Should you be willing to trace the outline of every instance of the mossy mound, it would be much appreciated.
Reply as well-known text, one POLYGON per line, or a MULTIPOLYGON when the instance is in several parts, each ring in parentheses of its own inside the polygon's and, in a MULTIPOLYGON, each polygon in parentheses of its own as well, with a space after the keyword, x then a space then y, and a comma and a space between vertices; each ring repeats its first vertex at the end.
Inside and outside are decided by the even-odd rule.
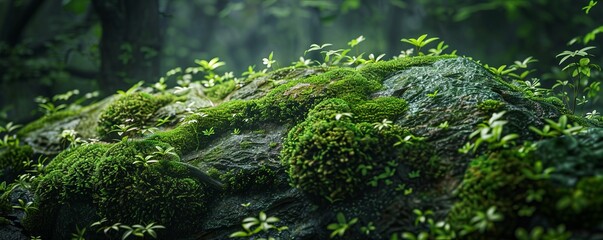
MULTIPOLYGON (((59 216, 59 212, 73 204, 83 204, 96 210, 97 217, 83 216, 69 216, 77 219, 82 218, 93 220, 104 218, 113 223, 119 222, 128 225, 150 222, 159 223, 177 232, 169 236, 177 236, 188 233, 200 225, 198 218, 205 211, 208 189, 191 175, 187 167, 178 163, 179 159, 174 155, 154 156, 156 163, 135 163, 139 156, 147 156, 158 150, 156 146, 168 148, 166 144, 150 141, 132 141, 113 144, 89 144, 67 151, 56 157, 48 167, 48 172, 37 181, 36 199, 34 203, 38 210, 32 211, 23 222, 30 231, 46 236, 59 236, 55 229, 55 223, 66 221, 59 216)), ((78 224, 90 224, 91 222, 76 222, 78 224)), ((76 226, 63 226, 74 229, 76 226)))
POLYGON ((600 230, 603 223, 603 190, 601 186, 603 169, 603 129, 593 129, 585 133, 575 136, 568 136, 537 142, 533 147, 505 150, 478 157, 472 161, 458 190, 457 195, 459 199, 454 205, 448 216, 451 225, 460 228, 467 225, 471 232, 463 237, 470 239, 482 239, 484 235, 503 239, 514 238, 517 231, 530 230, 536 227, 554 230, 562 226, 568 233, 575 232, 574 237, 581 239, 597 238, 592 233, 600 230), (480 212, 485 213, 492 207, 504 218, 480 229, 475 227, 476 219, 480 212))
POLYGON ((151 120, 154 114, 158 109, 174 100, 174 97, 170 95, 153 95, 142 92, 137 92, 128 94, 122 96, 109 105, 103 112, 100 117, 97 130, 100 137, 103 138, 107 138, 111 136, 115 137, 117 134, 110 134, 120 130, 116 127, 121 126, 139 128, 148 127, 152 123, 148 121, 151 120))
POLYGON ((326 198, 331 201, 340 200, 353 196, 369 185, 367 183, 388 167, 390 173, 401 163, 412 165, 425 166, 426 172, 435 172, 426 163, 430 157, 424 143, 417 143, 411 147, 412 141, 405 143, 399 142, 412 133, 395 124, 376 122, 372 124, 361 120, 370 119, 378 119, 395 118, 404 114, 405 105, 403 100, 395 100, 391 98, 379 98, 375 100, 361 102, 354 108, 360 115, 359 122, 355 124, 356 120, 348 103, 342 99, 334 98, 322 102, 310 111, 306 120, 291 129, 283 145, 281 156, 283 163, 287 166, 292 185, 308 193, 326 198), (377 111, 370 111, 377 103, 389 102, 377 111))
POLYGON ((16 178, 17 175, 22 174, 26 170, 25 163, 30 160, 33 156, 33 151, 31 147, 27 145, 21 145, 19 146, 11 146, 0 149, 0 169, 3 169, 0 173, 0 182, 5 181, 9 182, 16 178))

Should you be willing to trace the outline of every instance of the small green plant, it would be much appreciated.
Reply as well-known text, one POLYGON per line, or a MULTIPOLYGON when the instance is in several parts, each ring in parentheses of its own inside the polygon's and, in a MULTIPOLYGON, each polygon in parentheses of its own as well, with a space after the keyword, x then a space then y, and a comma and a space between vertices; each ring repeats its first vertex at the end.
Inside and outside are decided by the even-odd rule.
MULTIPOLYGON (((144 239, 148 236, 157 239, 157 230, 161 229, 165 229, 165 226, 154 223, 145 224, 141 224, 127 225, 120 223, 115 223, 108 226, 104 226, 108 219, 104 218, 100 220, 91 224, 90 227, 98 228, 99 233, 101 230, 108 238, 113 232, 117 233, 124 229, 121 239, 124 240, 131 236, 139 238, 144 239)), ((83 231, 85 232, 85 227, 83 231)))
POLYGON ((487 231, 495 228, 495 223, 503 220, 504 216, 501 214, 496 212, 496 207, 493 206, 489 208, 485 212, 481 211, 477 211, 474 217, 470 220, 472 226, 461 231, 461 235, 465 235, 477 230, 481 233, 483 233, 487 231))
POLYGON ((266 64, 266 68, 269 69, 271 68, 273 64, 277 63, 275 62, 277 61, 273 60, 273 52, 271 52, 268 57, 269 58, 263 58, 262 61, 265 66, 266 64))
POLYGON ((214 135, 215 133, 214 128, 212 127, 208 129, 202 131, 203 135, 208 136, 214 135))
POLYGON ((563 67, 562 71, 570 72, 572 83, 565 81, 558 81, 553 87, 553 89, 560 86, 562 87, 562 99, 569 109, 571 105, 571 111, 575 113, 577 105, 582 105, 586 103, 591 99, 593 99, 597 96, 600 89, 600 82, 590 82, 591 72, 594 70, 602 71, 599 65, 591 63, 588 51, 594 49, 594 46, 588 46, 574 51, 565 51, 557 55, 556 57, 562 57, 559 63, 560 67, 566 60, 571 59, 579 58, 563 67), (567 92, 566 93, 565 87, 569 87, 572 92, 572 99, 569 99, 567 92))
POLYGON ((590 0, 588 5, 582 8, 582 10, 584 10, 586 14, 589 14, 590 10, 596 5, 598 1, 594 0, 590 0))
POLYGON ((77 137, 77 133, 75 130, 69 129, 65 129, 67 130, 63 130, 60 137, 70 143, 68 147, 72 148, 77 146, 84 142, 83 141, 80 137, 77 137))
POLYGON ((19 205, 12 206, 13 209, 18 209, 23 210, 27 215, 30 211, 34 210, 36 210, 38 209, 34 206, 32 206, 33 202, 25 202, 24 200, 20 199, 18 199, 18 201, 19 205))
POLYGON ((416 171, 412 171, 408 173, 408 177, 411 179, 419 178, 421 174, 420 175, 420 170, 414 170, 416 171))
POLYGON ((432 93, 430 93, 426 94, 427 97, 432 98, 436 98, 438 95, 439 90, 437 89, 432 93))
POLYGON ((151 237, 156 239, 157 235, 156 230, 161 229, 165 229, 165 227, 161 225, 156 225, 155 223, 151 223, 146 225, 136 224, 131 226, 125 225, 120 225, 120 229, 121 228, 127 231, 123 232, 122 239, 123 240, 127 239, 130 235, 144 239, 147 235, 151 237))
POLYGON ((517 240, 566 240, 571 239, 571 233, 567 232, 564 225, 560 225, 555 228, 547 228, 546 231, 543 227, 539 226, 532 228, 530 232, 523 228, 518 228, 515 232, 515 236, 517 240))
POLYGON ((174 157, 179 158, 178 154, 175 152, 175 148, 170 146, 170 147, 163 148, 160 146, 155 146, 155 147, 157 150, 153 152, 152 151, 152 155, 162 156, 166 156, 170 155, 174 157))
POLYGON ((80 229, 79 226, 76 226, 76 232, 74 233, 72 233, 72 237, 71 240, 85 240, 86 230, 86 228, 85 227, 80 229))
POLYGON ((468 153, 468 151, 472 149, 474 153, 482 143, 488 143, 488 147, 491 149, 501 148, 507 147, 511 144, 513 140, 518 138, 520 136, 517 134, 509 134, 502 137, 503 127, 507 122, 507 121, 499 119, 505 114, 505 110, 501 112, 492 114, 491 118, 487 122, 479 124, 477 130, 470 134, 470 139, 476 138, 474 143, 466 143, 459 151, 463 153, 468 153))
POLYGON ((373 127, 378 130, 381 131, 384 129, 386 129, 390 128, 393 123, 392 121, 385 119, 383 119, 382 122, 377 123, 373 123, 373 127))
POLYGON ((346 118, 352 118, 352 113, 339 113, 335 114, 335 120, 339 121, 345 117, 346 118))
POLYGON ((156 156, 152 154, 144 156, 140 154, 138 154, 135 156, 137 160, 132 163, 136 165, 141 165, 146 168, 147 167, 148 167, 152 164, 157 163, 160 161, 157 159, 155 159, 156 156))
POLYGON ((542 137, 557 137, 561 135, 569 136, 574 135, 582 131, 585 128, 577 124, 568 124, 567 115, 562 115, 557 122, 549 119, 544 119, 547 123, 542 130, 532 126, 528 128, 542 137))
MULTIPOLYGON (((268 234, 270 229, 274 229, 280 232, 289 228, 286 226, 279 227, 274 224, 277 223, 281 220, 276 217, 270 217, 266 215, 262 210, 257 217, 248 217, 243 220, 242 228, 243 226, 244 231, 233 232, 229 237, 232 238, 241 238, 254 236, 262 232, 268 234)), ((258 238, 261 239, 274 240, 274 237, 269 237, 267 238, 258 238)))
POLYGON ((343 213, 340 212, 336 214, 337 223, 332 223, 327 226, 327 229, 332 231, 330 235, 330 238, 334 238, 336 236, 342 237, 349 228, 358 222, 358 218, 354 218, 352 219, 348 222, 345 217, 343 213))
POLYGON ((446 121, 441 123, 438 125, 438 128, 443 129, 444 129, 444 130, 449 128, 449 123, 450 122, 446 121))
POLYGON ((419 55, 425 55, 421 52, 421 48, 434 41, 438 40, 440 38, 435 37, 431 38, 427 38, 427 36, 429 35, 425 34, 417 38, 401 39, 401 42, 405 42, 415 46, 416 51, 418 54, 419 55))
POLYGON ((362 226, 360 229, 361 232, 368 236, 369 236, 371 232, 375 230, 376 228, 373 223, 374 222, 369 222, 366 226, 362 226))
POLYGON ((408 240, 417 240, 440 239, 456 239, 457 233, 452 229, 450 225, 444 221, 440 221, 436 222, 433 218, 433 211, 429 210, 422 211, 418 209, 414 209, 413 212, 416 216, 414 224, 418 227, 422 225, 427 227, 429 231, 422 231, 416 234, 411 232, 405 232, 401 234, 401 238, 408 240))
POLYGON ((241 132, 239 128, 234 128, 236 129, 233 129, 232 135, 239 135, 241 132))
POLYGON ((588 119, 592 119, 590 120, 596 119, 600 117, 600 113, 596 110, 593 110, 593 111, 586 113, 585 118, 588 119))
POLYGON ((425 140, 425 137, 419 137, 412 135, 414 134, 409 134, 403 138, 399 136, 396 137, 400 140, 393 144, 394 147, 405 144, 412 145, 417 142, 421 142, 421 141, 425 140))

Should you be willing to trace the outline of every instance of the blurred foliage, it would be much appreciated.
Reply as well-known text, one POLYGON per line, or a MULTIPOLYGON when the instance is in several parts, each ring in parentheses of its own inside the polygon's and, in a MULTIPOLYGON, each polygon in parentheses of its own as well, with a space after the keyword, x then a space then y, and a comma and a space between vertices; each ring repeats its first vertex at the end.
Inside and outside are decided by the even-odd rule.
MULTIPOLYGON (((603 7, 593 6, 586 15, 581 8, 588 5, 588 0, 447 0, 276 0, 158 0, 161 19, 160 27, 162 35, 161 73, 179 66, 190 66, 194 59, 210 59, 218 57, 228 64, 220 70, 242 72, 251 65, 261 66, 263 58, 273 52, 275 65, 284 66, 297 60, 300 54, 312 44, 332 43, 340 46, 361 34, 372 40, 357 47, 356 51, 395 56, 410 47, 400 42, 400 38, 425 34, 438 37, 462 54, 498 67, 531 56, 539 60, 534 66, 538 71, 532 74, 542 76, 542 85, 549 88, 557 80, 567 78, 558 66, 555 56, 562 51, 582 48, 575 45, 568 47, 568 42, 602 46, 599 34, 603 28, 603 7)), ((99 45, 102 30, 90 0, 66 0, 62 1, 44 1, 23 30, 19 43, 13 46, 0 44, 0 122, 4 118, 22 121, 34 118, 31 113, 36 107, 32 99, 37 95, 49 96, 75 88, 88 92, 96 90, 100 64, 99 45)), ((36 0, 8 0, 0 2, 0 28, 15 24, 7 19, 11 10, 19 10, 36 0)), ((590 52, 594 55, 591 61, 600 65, 602 53, 599 47, 590 52)), ((317 51, 303 57, 316 60, 321 57, 317 51)), ((157 79, 144 79, 151 83, 157 79)), ((172 87, 175 82, 166 82, 172 87)), ((592 77, 600 79, 600 75, 592 77)))

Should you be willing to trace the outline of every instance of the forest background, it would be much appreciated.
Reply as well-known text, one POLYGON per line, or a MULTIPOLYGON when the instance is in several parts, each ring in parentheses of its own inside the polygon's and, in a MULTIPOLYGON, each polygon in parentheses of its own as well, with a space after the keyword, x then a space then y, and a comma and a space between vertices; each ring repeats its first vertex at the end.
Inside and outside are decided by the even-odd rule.
MULTIPOLYGON (((262 69, 262 59, 273 53, 276 67, 296 62, 311 45, 328 43, 344 47, 347 42, 360 36, 367 38, 357 48, 361 52, 385 54, 388 59, 414 47, 400 41, 401 38, 415 38, 423 34, 441 39, 461 56, 467 56, 491 66, 511 65, 515 61, 532 57, 537 59, 529 76, 539 79, 543 87, 550 87, 560 80, 570 78, 561 68, 555 56, 565 50, 576 50, 584 46, 568 45, 571 40, 591 34, 594 38, 587 45, 598 47, 589 51, 593 63, 603 66, 602 37, 596 37, 603 29, 603 7, 597 5, 586 15, 583 8, 590 1, 562 0, 126 0, 0 0, 0 123, 12 121, 28 122, 49 111, 59 110, 63 99, 70 98, 81 103, 95 102, 119 89, 126 89, 139 81, 155 82, 173 68, 193 66, 196 60, 218 58, 227 63, 217 71, 221 73, 234 72, 237 77, 254 65, 256 70, 262 69)), ((603 112, 602 95, 600 91, 598 96, 576 110, 582 113, 594 110, 603 112)), ((594 70, 591 82, 601 82, 602 74, 594 70)), ((303 57, 316 60, 321 58, 317 51, 303 57)), ((166 81, 168 86, 176 86, 176 81, 166 81)))

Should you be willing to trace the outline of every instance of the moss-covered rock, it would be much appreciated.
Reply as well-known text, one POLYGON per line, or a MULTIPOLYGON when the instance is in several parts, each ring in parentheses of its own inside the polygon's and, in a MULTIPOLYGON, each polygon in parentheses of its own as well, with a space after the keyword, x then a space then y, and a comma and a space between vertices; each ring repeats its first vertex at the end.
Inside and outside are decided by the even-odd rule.
POLYGON ((149 135, 141 135, 115 143, 97 143, 67 150, 55 158, 48 167, 48 173, 38 178, 35 205, 41 207, 25 218, 30 230, 50 236, 73 230, 75 223, 63 220, 93 213, 112 222, 132 224, 154 222, 166 226, 165 236, 186 235, 210 239, 224 239, 240 226, 241 220, 262 211, 278 218, 291 229, 275 234, 282 239, 326 239, 329 235, 326 226, 337 221, 336 216, 340 211, 349 219, 357 217, 359 222, 346 231, 346 239, 387 239, 401 231, 422 231, 425 226, 415 223, 416 210, 434 209, 434 220, 449 220, 453 229, 475 224, 474 217, 494 207, 504 218, 481 232, 476 230, 462 236, 468 238, 491 236, 513 239, 516 229, 551 228, 564 224, 572 231, 593 232, 594 228, 566 224, 565 215, 597 223, 599 208, 599 161, 588 162, 584 159, 600 159, 598 133, 575 141, 565 137, 539 143, 533 153, 519 152, 518 147, 502 150, 478 151, 476 158, 458 153, 478 124, 489 119, 492 113, 505 110, 505 133, 518 133, 521 137, 515 146, 540 137, 528 130, 528 126, 542 127, 546 119, 556 119, 567 111, 554 100, 535 98, 490 73, 479 64, 464 58, 423 56, 370 63, 356 69, 326 66, 297 69, 292 67, 244 80, 240 86, 224 85, 209 89, 197 88, 179 97, 138 92, 125 95, 102 108, 98 132, 108 140, 116 125, 125 124, 138 128, 153 125, 157 118, 171 117, 170 124, 149 135), (589 197, 576 212, 559 201, 563 199, 578 199, 582 196, 589 197), (368 236, 362 234, 360 228, 371 223, 376 227, 368 236), (546 177, 539 175, 549 166, 557 170, 546 177), (172 147, 170 154, 159 154, 157 146, 163 150, 172 147), (80 206, 81 211, 66 210, 67 206, 80 206), (215 179, 224 181, 224 188, 215 179))

